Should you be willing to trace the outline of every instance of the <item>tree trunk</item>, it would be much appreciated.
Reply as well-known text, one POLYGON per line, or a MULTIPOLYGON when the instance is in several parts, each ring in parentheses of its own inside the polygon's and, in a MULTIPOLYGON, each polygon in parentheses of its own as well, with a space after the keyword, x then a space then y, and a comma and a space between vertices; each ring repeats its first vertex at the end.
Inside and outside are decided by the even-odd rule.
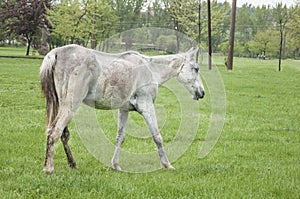
POLYGON ((27 47, 26 56, 29 56, 31 43, 31 39, 28 39, 27 37, 27 47))
POLYGON ((282 56, 283 42, 283 32, 284 31, 280 30, 280 44, 279 57, 279 61, 278 70, 281 71, 281 64, 282 56))
POLYGON ((201 41, 201 0, 199 0, 198 13, 198 44, 200 47, 201 41))

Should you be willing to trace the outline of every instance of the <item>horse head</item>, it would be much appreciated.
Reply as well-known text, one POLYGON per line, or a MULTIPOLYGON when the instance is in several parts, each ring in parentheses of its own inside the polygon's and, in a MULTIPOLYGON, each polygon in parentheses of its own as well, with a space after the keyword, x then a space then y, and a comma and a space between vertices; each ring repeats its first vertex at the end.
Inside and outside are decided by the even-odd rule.
POLYGON ((182 53, 183 57, 182 62, 178 70, 177 77, 178 81, 181 82, 192 95, 194 100, 197 100, 204 97, 205 93, 204 88, 202 82, 200 78, 200 71, 198 63, 198 56, 199 48, 194 49, 194 47, 187 52, 183 54, 182 53))

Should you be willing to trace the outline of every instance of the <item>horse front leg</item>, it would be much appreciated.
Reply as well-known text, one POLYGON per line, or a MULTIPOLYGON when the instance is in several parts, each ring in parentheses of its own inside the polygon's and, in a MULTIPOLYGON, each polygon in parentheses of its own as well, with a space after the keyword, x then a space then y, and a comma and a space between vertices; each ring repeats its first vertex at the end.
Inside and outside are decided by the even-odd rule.
POLYGON ((118 131, 116 141, 116 145, 114 154, 112 160, 112 165, 113 169, 120 171, 121 169, 120 165, 119 164, 119 156, 121 148, 122 143, 124 142, 125 136, 125 129, 126 123, 128 119, 128 111, 125 111, 119 110, 118 117, 118 131))
POLYGON ((157 120, 156 118, 154 105, 152 100, 148 100, 141 103, 137 104, 138 109, 137 109, 139 113, 143 116, 146 122, 157 148, 160 159, 161 165, 166 168, 169 169, 174 169, 174 168, 169 161, 166 155, 165 151, 163 147, 163 139, 158 128, 157 120))

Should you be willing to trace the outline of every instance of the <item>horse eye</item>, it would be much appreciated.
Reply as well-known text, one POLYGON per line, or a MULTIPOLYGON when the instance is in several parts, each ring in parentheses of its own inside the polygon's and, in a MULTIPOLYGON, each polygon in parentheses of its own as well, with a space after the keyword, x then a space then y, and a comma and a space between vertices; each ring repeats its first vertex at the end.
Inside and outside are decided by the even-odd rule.
POLYGON ((195 72, 198 73, 199 72, 199 68, 194 68, 195 72))

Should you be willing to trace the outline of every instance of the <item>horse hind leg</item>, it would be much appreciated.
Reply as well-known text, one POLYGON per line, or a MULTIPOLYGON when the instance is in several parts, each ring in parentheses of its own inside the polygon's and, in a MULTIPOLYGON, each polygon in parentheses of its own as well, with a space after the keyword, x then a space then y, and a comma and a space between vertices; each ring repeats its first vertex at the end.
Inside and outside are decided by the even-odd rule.
POLYGON ((54 145, 62 135, 64 130, 67 126, 68 124, 71 120, 73 115, 71 111, 67 109, 60 109, 56 117, 56 118, 50 126, 48 130, 47 142, 46 153, 46 157, 44 167, 44 172, 48 174, 52 174, 54 171, 54 145))
POLYGON ((70 133, 68 129, 68 127, 66 127, 63 132, 61 137, 61 141, 63 145, 64 149, 65 152, 67 157, 68 163, 68 165, 72 168, 76 168, 76 163, 73 157, 70 149, 68 143, 70 137, 70 133))
MULTIPOLYGON (((73 116, 79 107, 80 103, 81 105, 82 100, 86 94, 85 90, 80 90, 83 92, 78 95, 74 94, 76 95, 67 96, 67 98, 63 100, 62 104, 66 104, 64 105, 59 107, 58 113, 54 121, 51 123, 50 128, 48 128, 47 144, 46 151, 46 156, 44 168, 44 172, 48 174, 52 174, 54 171, 54 144, 61 138, 68 160, 69 165, 71 168, 75 168, 76 164, 71 153, 71 151, 67 143, 68 143, 70 133, 69 132, 67 128, 67 126, 71 120, 73 116), (72 98, 73 96, 77 96, 77 100, 73 100, 72 98)), ((68 93, 72 93, 74 92, 70 92, 68 93)))
MULTIPOLYGON (((58 112, 53 122, 49 125, 48 132, 46 153, 46 157, 44 169, 45 172, 51 174, 54 172, 54 145, 61 137, 68 160, 69 164, 72 168, 76 168, 76 164, 74 160, 69 147, 67 144, 69 137, 69 132, 67 126, 83 100, 87 95, 91 79, 89 75, 90 71, 85 69, 84 64, 81 68, 77 68, 76 72, 70 74, 67 84, 66 88, 67 88, 63 95, 58 95, 59 101, 59 105, 58 112)), ((59 82, 57 87, 61 87, 64 83, 59 82)))

